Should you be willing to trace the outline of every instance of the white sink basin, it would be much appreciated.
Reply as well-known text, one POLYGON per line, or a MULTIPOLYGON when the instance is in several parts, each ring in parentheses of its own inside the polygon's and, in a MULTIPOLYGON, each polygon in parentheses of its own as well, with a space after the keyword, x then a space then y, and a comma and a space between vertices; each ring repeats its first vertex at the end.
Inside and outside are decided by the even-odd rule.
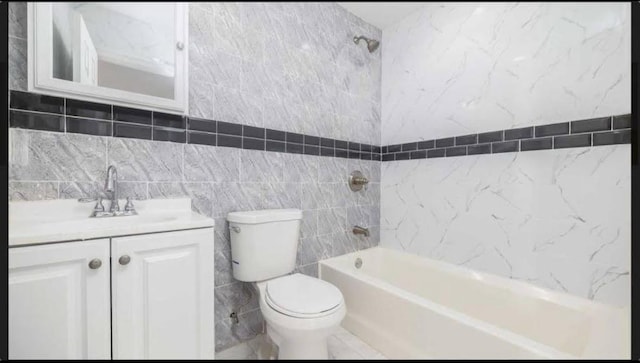
POLYGON ((138 201, 134 204, 139 215, 129 216, 105 217, 89 217, 93 207, 93 203, 80 203, 74 200, 60 200, 25 202, 11 202, 9 216, 9 246, 54 242, 90 239, 106 237, 197 228, 213 227, 215 221, 191 211, 191 200, 187 198, 138 201))
POLYGON ((55 221, 34 223, 26 222, 20 222, 10 225, 13 227, 21 227, 37 229, 41 233, 47 233, 56 232, 62 230, 73 231, 109 228, 116 228, 132 224, 150 224, 163 223, 176 220, 180 217, 169 215, 156 214, 152 215, 140 215, 121 217, 112 217, 90 218, 88 217, 83 219, 55 221))

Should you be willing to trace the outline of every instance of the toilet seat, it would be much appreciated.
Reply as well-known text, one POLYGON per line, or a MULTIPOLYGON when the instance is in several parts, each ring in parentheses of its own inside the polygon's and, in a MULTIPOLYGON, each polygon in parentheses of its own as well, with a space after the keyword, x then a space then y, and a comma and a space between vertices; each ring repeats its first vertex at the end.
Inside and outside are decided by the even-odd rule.
POLYGON ((307 318, 305 319, 317 318, 332 314, 340 308, 343 304, 343 298, 339 289, 333 285, 325 281, 298 273, 278 278, 267 282, 265 290, 265 301, 268 306, 279 313, 296 318, 307 318))

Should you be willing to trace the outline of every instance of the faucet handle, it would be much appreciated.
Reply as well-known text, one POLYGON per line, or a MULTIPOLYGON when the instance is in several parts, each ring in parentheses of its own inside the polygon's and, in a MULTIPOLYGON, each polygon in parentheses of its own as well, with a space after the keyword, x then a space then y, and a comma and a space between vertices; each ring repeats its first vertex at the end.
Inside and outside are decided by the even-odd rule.
POLYGON ((80 198, 79 197, 78 202, 83 203, 96 202, 95 206, 94 207, 94 212, 104 212, 104 207, 102 203, 102 197, 92 197, 90 198, 80 198))
POLYGON ((349 175, 348 180, 348 184, 351 190, 354 191, 359 191, 364 187, 366 191, 366 188, 369 182, 368 178, 365 177, 359 170, 355 170, 349 175))
POLYGON ((134 205, 133 204, 131 196, 126 198, 126 203, 124 207, 124 211, 127 212, 134 211, 135 209, 134 205))
POLYGON ((126 198, 127 201, 124 207, 124 211, 123 214, 129 216, 138 214, 133 204, 131 196, 126 198))
POLYGON ((102 197, 98 197, 97 200, 96 204, 94 207, 94 212, 103 212, 105 211, 104 207, 102 203, 102 197))

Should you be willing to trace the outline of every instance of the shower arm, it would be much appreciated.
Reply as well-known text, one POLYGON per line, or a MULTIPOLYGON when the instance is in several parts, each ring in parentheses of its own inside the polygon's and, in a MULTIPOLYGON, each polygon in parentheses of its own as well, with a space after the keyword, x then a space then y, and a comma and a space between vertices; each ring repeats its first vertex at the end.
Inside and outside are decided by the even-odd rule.
POLYGON ((367 49, 368 49, 370 53, 372 53, 377 49, 379 45, 379 41, 372 39, 366 37, 361 35, 362 36, 354 36, 353 40, 355 44, 359 44, 360 39, 361 40, 365 40, 367 44, 367 49))
POLYGON ((366 40, 364 41, 369 40, 366 37, 362 36, 354 36, 353 40, 355 44, 359 44, 360 39, 361 40, 366 40))

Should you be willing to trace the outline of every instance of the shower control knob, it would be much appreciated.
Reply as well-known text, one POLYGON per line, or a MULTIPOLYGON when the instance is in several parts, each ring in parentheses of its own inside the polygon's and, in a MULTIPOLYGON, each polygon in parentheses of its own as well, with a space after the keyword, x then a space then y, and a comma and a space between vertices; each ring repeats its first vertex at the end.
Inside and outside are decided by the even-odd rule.
POLYGON ((353 184, 358 185, 363 185, 368 183, 368 179, 365 177, 353 177, 353 184))
POLYGON ((130 260, 131 260, 130 256, 126 255, 124 255, 120 257, 118 261, 121 265, 125 265, 129 264, 130 260))
POLYGON ((358 191, 368 184, 369 180, 359 171, 357 170, 353 172, 350 174, 348 181, 349 186, 352 191, 358 191))

